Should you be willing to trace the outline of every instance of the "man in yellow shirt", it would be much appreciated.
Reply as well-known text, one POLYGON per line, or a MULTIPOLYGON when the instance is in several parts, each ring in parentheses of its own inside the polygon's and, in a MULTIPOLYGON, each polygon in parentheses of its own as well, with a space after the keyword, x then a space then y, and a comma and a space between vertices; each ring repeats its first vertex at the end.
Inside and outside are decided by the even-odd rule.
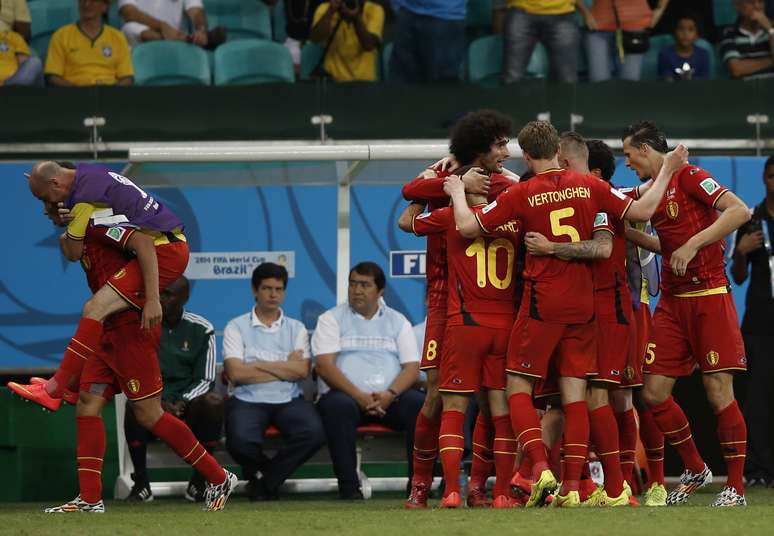
POLYGON ((13 31, 19 34, 25 41, 29 42, 31 35, 31 19, 26 0, 2 0, 0 3, 0 33, 9 31, 13 31))
POLYGON ((43 86, 42 64, 39 58, 33 57, 27 44, 19 33, 12 31, 0 31, 0 85, 20 85, 29 86, 34 85, 43 86))
POLYGON ((130 52, 126 39, 120 31, 103 23, 103 19, 111 0, 79 0, 80 21, 64 26, 55 32, 50 43, 45 68, 45 74, 50 85, 63 86, 116 85, 131 85, 133 81, 133 71, 130 52))
POLYGON ((327 49, 323 61, 323 69, 337 82, 352 81, 375 81, 377 77, 378 56, 380 48, 384 24, 384 9, 377 3, 367 0, 332 0, 321 4, 315 12, 309 39, 327 49))
POLYGON ((577 82, 577 50, 580 45, 580 31, 575 16, 576 2, 581 0, 507 0, 507 13, 504 28, 504 65, 503 74, 505 83, 512 83, 523 79, 535 46, 539 42, 545 46, 549 57, 551 79, 561 82, 577 82))

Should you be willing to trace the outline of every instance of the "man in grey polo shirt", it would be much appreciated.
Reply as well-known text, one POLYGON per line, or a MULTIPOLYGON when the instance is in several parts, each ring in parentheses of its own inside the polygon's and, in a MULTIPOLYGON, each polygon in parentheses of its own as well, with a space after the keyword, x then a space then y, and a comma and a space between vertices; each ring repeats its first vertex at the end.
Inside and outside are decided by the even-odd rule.
POLYGON ((382 299, 386 278, 380 267, 373 262, 364 262, 355 266, 349 274, 348 302, 323 313, 319 318, 312 340, 312 347, 315 358, 315 368, 320 380, 320 398, 317 406, 323 421, 341 499, 363 499, 356 469, 356 427, 366 422, 377 422, 394 429, 406 432, 406 445, 410 479, 414 426, 417 415, 423 403, 424 395, 412 387, 418 378, 419 360, 417 345, 411 325, 402 314, 385 305, 382 299))
POLYGON ((229 453, 242 467, 243 477, 248 479, 248 492, 251 500, 277 500, 280 486, 291 474, 324 444, 325 437, 322 425, 313 404, 303 399, 297 382, 309 376, 310 356, 308 335, 303 323, 285 316, 281 308, 284 299, 288 276, 285 267, 272 263, 262 263, 252 273, 252 288, 256 304, 249 312, 231 320, 224 330, 223 343, 224 367, 230 383, 235 387, 226 407, 226 446, 229 453), (282 446, 271 460, 265 456, 262 448, 266 429, 272 424, 281 432, 282 446))

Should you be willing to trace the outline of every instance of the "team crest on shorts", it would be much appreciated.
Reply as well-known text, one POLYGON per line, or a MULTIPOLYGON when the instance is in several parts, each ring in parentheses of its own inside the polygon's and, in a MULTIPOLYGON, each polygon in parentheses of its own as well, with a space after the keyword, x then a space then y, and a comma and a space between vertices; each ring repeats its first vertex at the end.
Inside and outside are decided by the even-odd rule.
POLYGON ((131 393, 135 394, 139 393, 140 389, 140 384, 139 380, 135 379, 130 379, 127 383, 127 387, 131 393))
POLYGON ((631 366, 627 366, 624 370, 624 378, 628 381, 632 381, 634 378, 634 368, 631 366))
POLYGON ((112 278, 117 280, 120 279, 126 275, 126 271, 125 268, 121 268, 119 271, 114 274, 112 278))
POLYGON ((712 350, 707 354, 707 360, 710 366, 714 367, 718 364, 719 360, 719 355, 716 351, 712 350))
POLYGON ((679 207, 676 201, 670 200, 666 206, 666 213, 670 219, 677 219, 679 211, 679 207))

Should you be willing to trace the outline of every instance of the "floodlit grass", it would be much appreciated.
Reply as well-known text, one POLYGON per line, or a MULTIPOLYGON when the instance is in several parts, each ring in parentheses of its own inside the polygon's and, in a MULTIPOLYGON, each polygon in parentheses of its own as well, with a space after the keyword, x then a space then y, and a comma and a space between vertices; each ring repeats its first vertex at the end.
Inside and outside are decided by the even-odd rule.
POLYGON ((222 513, 205 513, 181 499, 164 499, 145 504, 130 504, 114 501, 107 502, 107 513, 103 515, 68 514, 48 515, 41 513, 42 508, 51 504, 27 503, 0 504, 0 532, 17 535, 74 534, 78 536, 152 534, 199 536, 226 534, 237 536, 294 534, 375 535, 425 535, 429 534, 491 536, 502 534, 544 535, 687 536, 696 534, 745 536, 774 534, 774 490, 749 489, 747 495, 749 507, 745 509, 713 509, 708 507, 718 489, 714 487, 694 495, 689 505, 670 508, 634 508, 555 510, 551 509, 494 511, 488 510, 468 510, 444 511, 433 508, 426 511, 403 510, 401 498, 395 495, 380 495, 371 500, 357 503, 337 501, 326 496, 287 497, 281 502, 251 503, 240 497, 233 498, 222 513))

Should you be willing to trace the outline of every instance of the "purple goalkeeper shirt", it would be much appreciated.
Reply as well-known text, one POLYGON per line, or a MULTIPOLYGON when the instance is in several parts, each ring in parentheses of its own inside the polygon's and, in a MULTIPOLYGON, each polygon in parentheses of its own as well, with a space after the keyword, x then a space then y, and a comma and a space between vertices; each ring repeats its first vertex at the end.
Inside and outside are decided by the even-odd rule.
POLYGON ((172 211, 127 178, 98 165, 81 164, 77 166, 70 196, 65 203, 65 208, 72 209, 77 203, 88 203, 110 207, 115 215, 121 215, 126 218, 128 224, 140 228, 164 233, 176 230, 182 231, 185 226, 172 211))

